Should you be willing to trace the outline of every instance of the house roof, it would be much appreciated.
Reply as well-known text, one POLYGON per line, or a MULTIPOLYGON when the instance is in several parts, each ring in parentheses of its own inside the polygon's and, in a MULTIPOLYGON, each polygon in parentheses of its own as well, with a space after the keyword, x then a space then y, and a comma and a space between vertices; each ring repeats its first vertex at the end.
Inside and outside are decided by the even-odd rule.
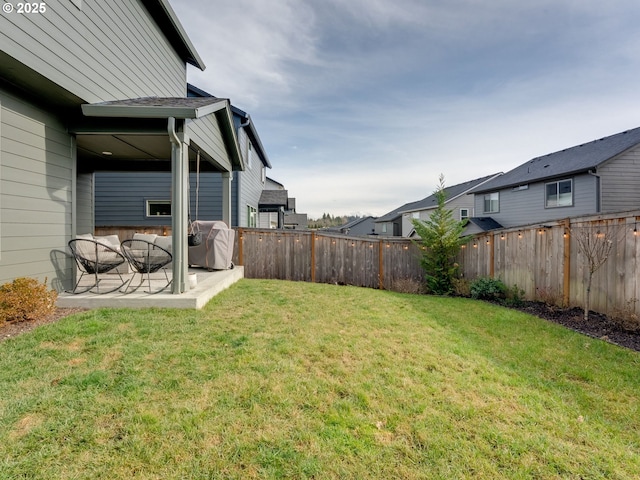
MULTIPOLYGON (((445 188, 446 202, 447 203, 459 197, 472 191, 483 184, 501 175, 501 173, 494 174, 445 188)), ((435 193, 419 201, 408 204, 407 208, 399 210, 399 213, 403 213, 413 211, 432 209, 437 207, 438 202, 436 193, 435 193)))
POLYGON ((288 198, 288 190, 263 190, 260 197, 259 204, 261 206, 281 206, 286 207, 288 198))
MULTIPOLYGON (((240 109, 233 105, 230 106, 233 114, 241 119, 242 124, 238 126, 241 126, 246 129, 248 135, 252 142, 257 148, 258 154, 263 164, 268 168, 272 168, 269 158, 258 134, 253 121, 248 113, 240 109)), ((189 83, 187 85, 187 92, 189 97, 199 97, 218 98, 211 94, 189 83)))
POLYGON ((202 59, 191 42, 169 2, 169 0, 142 0, 149 13, 159 26, 181 57, 188 63, 204 71, 206 67, 202 59))
MULTIPOLYGON (((402 213, 428 209, 437 207, 437 198, 435 193, 423 199, 407 203, 384 215, 375 220, 375 223, 389 222, 402 215, 402 213)), ((484 183, 489 181, 495 177, 501 175, 501 172, 445 188, 446 198, 447 203, 462 195, 468 193, 484 183)))
POLYGON ((182 119, 194 119, 202 117, 223 109, 228 105, 228 100, 211 97, 144 97, 140 98, 109 101, 82 105, 82 111, 85 116, 139 118, 165 118, 172 117, 182 119))
POLYGON ((501 224, 500 224, 491 217, 472 217, 468 218, 469 222, 477 226, 484 231, 486 231, 503 228, 501 224))
POLYGON ((553 153, 534 158, 475 190, 475 193, 480 193, 527 184, 548 179, 562 177, 594 170, 603 163, 617 156, 640 143, 640 128, 636 128, 553 153))

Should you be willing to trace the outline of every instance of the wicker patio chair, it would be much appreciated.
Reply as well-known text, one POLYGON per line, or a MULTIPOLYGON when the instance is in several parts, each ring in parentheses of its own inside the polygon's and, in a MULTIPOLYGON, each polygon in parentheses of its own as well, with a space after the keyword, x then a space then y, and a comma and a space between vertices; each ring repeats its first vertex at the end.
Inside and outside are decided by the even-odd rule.
POLYGON ((113 292, 123 287, 129 280, 124 280, 117 267, 127 262, 125 257, 114 248, 96 240, 88 239, 74 239, 68 242, 69 247, 77 264, 81 274, 73 289, 68 292, 77 294, 89 292, 101 294, 113 292), (118 274, 120 283, 117 286, 106 291, 100 291, 100 283, 102 279, 98 276, 113 270, 118 274), (85 274, 94 276, 94 283, 79 290, 79 286, 85 274))
MULTIPOLYGON (((139 273, 141 277, 139 284, 129 292, 134 292, 142 286, 145 280, 145 274, 148 285, 147 293, 158 293, 164 290, 170 285, 172 281, 168 276, 166 266, 173 261, 171 252, 166 249, 146 240, 133 238, 135 239, 124 240, 121 245, 122 252, 128 261, 134 271, 134 276, 139 273), (154 291, 151 290, 151 274, 157 272, 162 269, 167 282, 161 289, 154 291)), ((128 287, 125 293, 129 293, 128 287)), ((133 283, 133 279, 129 286, 133 283)))

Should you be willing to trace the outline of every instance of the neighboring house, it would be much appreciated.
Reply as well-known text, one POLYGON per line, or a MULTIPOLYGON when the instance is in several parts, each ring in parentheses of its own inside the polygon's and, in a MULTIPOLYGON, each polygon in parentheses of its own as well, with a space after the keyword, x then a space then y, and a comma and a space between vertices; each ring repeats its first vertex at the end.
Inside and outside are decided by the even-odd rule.
MULTIPOLYGON (((171 177, 168 172, 162 173, 100 172, 96 174, 95 192, 96 226, 162 226, 171 224, 171 177)), ((230 226, 257 227, 258 202, 266 183, 266 169, 272 167, 250 115, 232 105, 231 109, 240 151, 246 170, 234 172, 231 181, 231 213, 230 226)), ((190 191, 189 216, 194 220, 221 220, 223 215, 223 175, 219 172, 203 171, 198 175, 197 161, 191 162, 189 179, 190 191)), ((210 94, 188 83, 187 91, 188 97, 215 98, 210 94)))
POLYGON ((267 177, 265 185, 265 189, 268 190, 285 190, 285 189, 284 185, 269 177, 267 177))
POLYGON ((71 286, 76 267, 68 254, 67 242, 78 233, 92 232, 94 228, 93 192, 95 171, 172 171, 173 294, 186 290, 186 219, 188 207, 185 201, 186 181, 182 172, 187 161, 194 162, 199 151, 203 170, 223 172, 223 216, 230 217, 230 179, 232 171, 243 169, 229 102, 223 99, 205 98, 187 98, 186 67, 188 63, 202 70, 204 66, 167 0, 124 0, 117 2, 83 2, 71 0, 57 2, 41 15, 0 14, 0 162, 2 173, 0 195, 0 283, 24 276, 47 280, 60 290, 71 286))
MULTIPOLYGON (((426 220, 437 206, 437 198, 435 193, 423 199, 406 204, 386 214, 375 221, 377 234, 385 236, 400 236, 409 237, 414 235, 413 219, 426 220)), ((447 209, 451 210, 455 219, 460 220, 470 219, 475 216, 473 191, 488 182, 499 177, 502 173, 498 173, 487 176, 445 188, 446 202, 447 209)))
POLYGON ((307 215, 296 213, 296 206, 295 198, 288 197, 288 191, 281 189, 262 190, 259 203, 258 228, 291 229, 307 229, 308 225, 307 215))
POLYGON ((530 160, 475 190, 475 203, 476 215, 490 218, 505 227, 510 227, 591 214, 640 209, 640 128, 627 131, 530 160))
POLYGON ((371 216, 365 216, 367 217, 357 218, 343 225, 335 227, 330 227, 323 229, 323 231, 332 232, 353 236, 361 236, 376 235, 375 230, 375 223, 376 218, 371 216))

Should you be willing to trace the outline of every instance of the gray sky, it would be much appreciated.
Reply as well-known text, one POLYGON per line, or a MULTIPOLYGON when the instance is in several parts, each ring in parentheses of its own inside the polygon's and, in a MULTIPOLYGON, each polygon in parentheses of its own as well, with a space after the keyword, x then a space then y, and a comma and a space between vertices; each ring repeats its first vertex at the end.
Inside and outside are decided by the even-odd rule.
POLYGON ((250 113, 274 168, 267 175, 283 184, 297 200, 297 211, 318 218, 324 211, 335 215, 358 213, 379 216, 407 202, 431 195, 442 172, 448 186, 501 171, 507 171, 532 158, 640 126, 640 3, 636 0, 532 0, 528 2, 507 0, 169 0, 207 67, 204 72, 189 67, 188 81, 250 113))

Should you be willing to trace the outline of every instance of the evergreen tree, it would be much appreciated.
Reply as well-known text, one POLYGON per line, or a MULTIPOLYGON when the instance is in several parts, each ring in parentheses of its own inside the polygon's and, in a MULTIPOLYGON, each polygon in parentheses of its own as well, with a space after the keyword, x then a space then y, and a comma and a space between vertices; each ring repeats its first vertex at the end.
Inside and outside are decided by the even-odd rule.
POLYGON ((437 200, 437 207, 427 220, 413 219, 412 223, 424 249, 423 257, 421 263, 425 271, 425 276, 428 292, 434 294, 447 295, 453 292, 453 282, 457 274, 458 266, 455 260, 461 246, 469 241, 470 237, 461 237, 466 221, 456 221, 452 212, 445 206, 446 198, 444 177, 441 173, 439 179, 440 183, 434 194, 437 200))

